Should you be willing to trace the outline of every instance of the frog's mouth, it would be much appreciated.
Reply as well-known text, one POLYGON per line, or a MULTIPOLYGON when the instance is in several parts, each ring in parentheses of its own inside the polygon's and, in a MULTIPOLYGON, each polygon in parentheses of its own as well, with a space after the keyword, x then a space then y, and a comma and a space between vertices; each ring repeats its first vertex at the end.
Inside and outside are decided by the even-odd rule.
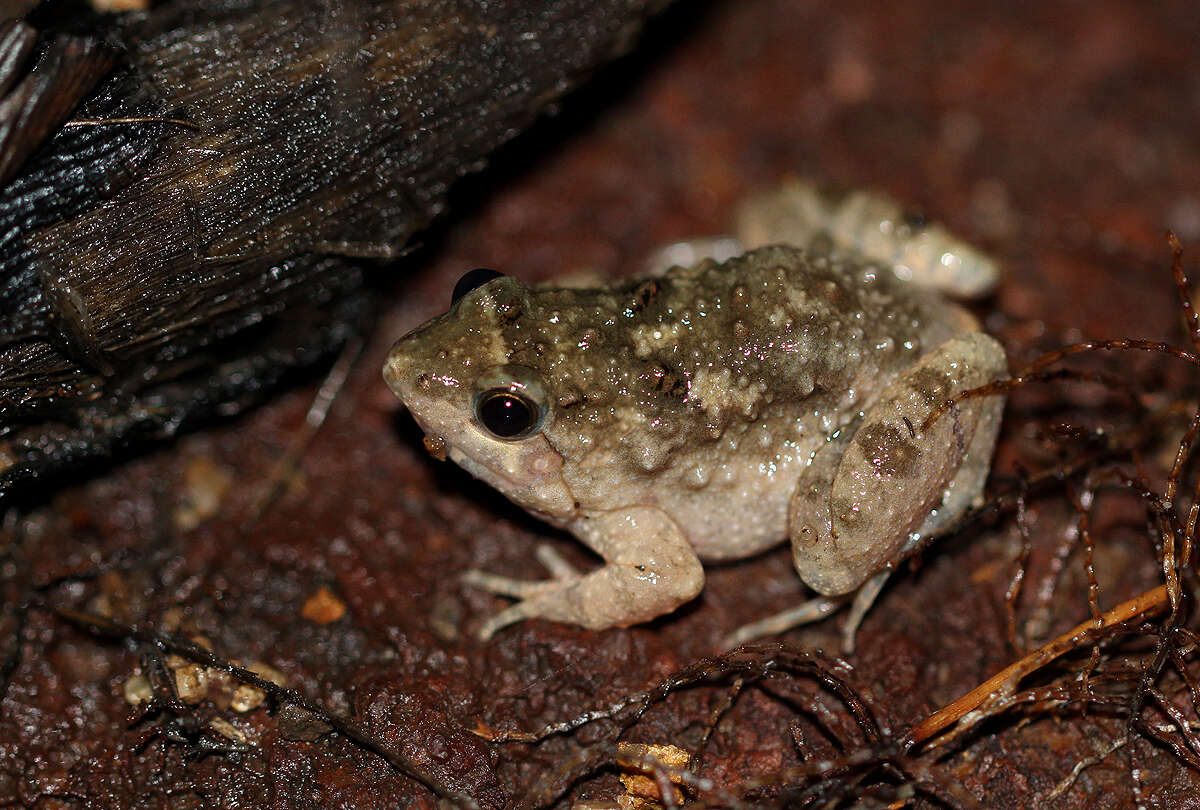
POLYGON ((553 523, 572 518, 576 510, 576 500, 562 476, 562 458, 542 434, 535 434, 518 441, 500 441, 486 434, 476 425, 459 417, 444 421, 409 409, 415 421, 425 434, 424 443, 428 452, 440 461, 448 458, 473 476, 496 489, 518 505, 553 523))
POLYGON ((467 448, 453 441, 446 446, 449 458, 473 476, 492 486, 518 505, 553 523, 573 518, 576 508, 576 500, 562 476, 562 458, 539 433, 516 442, 499 442, 487 439, 475 442, 480 437, 469 434, 480 432, 473 425, 465 429, 467 448))

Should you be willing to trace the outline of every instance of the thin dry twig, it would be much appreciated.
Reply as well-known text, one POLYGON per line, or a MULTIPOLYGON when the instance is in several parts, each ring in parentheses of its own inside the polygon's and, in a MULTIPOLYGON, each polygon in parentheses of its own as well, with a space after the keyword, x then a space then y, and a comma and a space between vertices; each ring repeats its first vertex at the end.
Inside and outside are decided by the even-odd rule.
POLYGON ((1130 735, 1125 734, 1109 742, 1103 749, 1092 756, 1078 761, 1067 776, 1063 778, 1045 798, 1046 803, 1055 801, 1070 789, 1083 771, 1102 762, 1113 753, 1129 743, 1133 739, 1130 735))
POLYGON ((1193 347, 1200 351, 1200 317, 1195 310, 1193 303, 1193 290, 1183 265, 1183 248, 1181 242, 1173 231, 1167 231, 1167 240, 1172 252, 1171 268, 1178 295, 1181 313, 1193 347))
POLYGON ((1045 379, 1050 367, 1073 355, 1093 352, 1136 351, 1165 354, 1200 368, 1200 354, 1176 347, 1166 342, 1127 338, 1086 341, 1070 345, 1041 355, 1012 377, 962 391, 933 409, 922 424, 922 431, 927 431, 933 423, 949 410, 968 399, 1006 393, 1034 382, 1045 379))
POLYGON ((709 682, 735 674, 749 681, 773 675, 786 675, 810 677, 837 695, 845 704, 862 732, 869 741, 876 742, 883 738, 869 706, 846 680, 850 668, 838 659, 830 659, 818 652, 801 650, 776 643, 744 646, 717 657, 702 659, 666 678, 652 689, 630 695, 610 705, 586 712, 570 719, 548 724, 535 731, 527 732, 517 730, 499 731, 480 723, 475 730, 476 734, 493 742, 537 743, 551 736, 568 733, 598 720, 616 719, 623 730, 631 726, 653 705, 664 700, 672 693, 697 684, 709 682))
POLYGON ((275 503, 282 494, 304 455, 325 422, 334 403, 341 392, 365 345, 361 337, 354 336, 349 339, 319 387, 306 413, 304 423, 292 439, 283 455, 275 465, 261 493, 252 505, 249 516, 244 523, 243 531, 249 531, 275 503))
MULTIPOLYGON (((717 657, 703 659, 669 676, 650 690, 630 695, 612 704, 532 731, 498 731, 480 723, 474 732, 493 742, 537 743, 555 735, 568 733, 601 719, 616 722, 615 738, 635 724, 652 705, 683 689, 732 677, 744 686, 769 677, 793 676, 812 679, 838 697, 862 734, 861 742, 848 741, 844 746, 851 752, 835 766, 828 760, 809 762, 804 767, 776 773, 763 782, 740 786, 734 791, 717 791, 711 783, 694 775, 678 774, 683 783, 701 787, 729 807, 742 807, 740 796, 763 787, 787 784, 789 780, 829 779, 835 774, 853 774, 887 765, 904 757, 877 724, 871 708, 846 679, 850 669, 842 661, 777 644, 746 646, 717 657)), ((518 804, 522 806, 541 807, 554 803, 568 786, 611 760, 612 745, 594 746, 533 786, 518 804)))
POLYGON ((952 725, 959 724, 959 733, 989 714, 989 704, 1012 694, 1021 680, 1050 662, 1086 644, 1094 642, 1108 630, 1160 610, 1167 605, 1167 589, 1165 585, 1156 587, 1118 605, 1101 615, 1099 624, 1093 619, 1089 619, 1011 664, 961 697, 931 715, 911 729, 904 737, 904 748, 909 750, 931 739, 952 725))
POLYGON ((1018 637, 1016 617, 1017 605, 1033 548, 1028 522, 1027 511, 1028 479, 1023 475, 1020 480, 1020 488, 1016 496, 1016 526, 1021 539, 1021 548, 1014 566, 1014 570, 1005 593, 1005 609, 1008 640, 1013 651, 1019 653, 1023 651, 1024 645, 1018 637))
POLYGON ((80 118, 67 121, 62 124, 62 128, 79 128, 100 126, 142 124, 166 124, 180 127, 195 131, 200 131, 201 127, 193 122, 182 119, 165 117, 149 116, 127 116, 99 119, 80 118))
MULTIPOLYGON (((1094 502, 1095 491, 1089 485, 1082 494, 1076 492, 1072 486, 1067 486, 1067 495, 1078 516, 1077 531, 1085 551, 1084 565, 1088 586, 1088 604, 1094 627, 1097 631, 1103 627, 1099 605, 1099 584, 1096 578, 1094 563, 1095 548, 1090 529, 1090 509, 1094 502)), ((1100 661, 1100 639, 1093 643, 1089 660, 1079 674, 1085 693, 1087 689, 1087 680, 1100 661)))

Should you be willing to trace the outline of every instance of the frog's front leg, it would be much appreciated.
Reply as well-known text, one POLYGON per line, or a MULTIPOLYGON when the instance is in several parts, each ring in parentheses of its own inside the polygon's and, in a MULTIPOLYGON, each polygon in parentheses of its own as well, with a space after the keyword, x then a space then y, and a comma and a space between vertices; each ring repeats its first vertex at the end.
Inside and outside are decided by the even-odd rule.
POLYGON ((627 510, 605 512, 576 520, 567 528, 606 560, 603 567, 588 574, 571 576, 560 562, 552 564, 556 579, 540 582, 518 581, 478 571, 467 572, 463 580, 492 592, 522 599, 485 622, 477 634, 484 641, 505 626, 524 619, 541 618, 596 629, 634 625, 671 611, 695 597, 703 587, 704 575, 700 561, 679 528, 659 509, 640 507, 627 510))
MULTIPOLYGON (((836 597, 858 590, 842 646, 852 648, 854 629, 881 588, 889 569, 926 534, 946 527, 968 508, 984 485, 1004 402, 1000 395, 964 399, 937 416, 927 428, 923 424, 943 403, 965 390, 1006 376, 1004 351, 992 337, 976 332, 953 338, 927 354, 891 384, 851 432, 831 440, 815 457, 791 499, 789 521, 794 564, 804 582, 825 597, 836 597)), ((756 624, 757 632, 777 632, 828 613, 804 606, 756 624)), ((823 606, 829 599, 817 599, 810 606, 823 606)), ((740 641, 749 636, 739 630, 740 641)))

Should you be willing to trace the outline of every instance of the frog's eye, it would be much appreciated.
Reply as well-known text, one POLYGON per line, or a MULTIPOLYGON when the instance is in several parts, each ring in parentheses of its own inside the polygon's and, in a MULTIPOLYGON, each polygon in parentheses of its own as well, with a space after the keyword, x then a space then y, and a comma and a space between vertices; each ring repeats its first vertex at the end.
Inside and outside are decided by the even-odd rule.
POLYGON ((487 268, 476 268, 465 273, 457 282, 452 293, 452 305, 465 295, 494 279, 502 276, 503 274, 495 270, 487 268))
POLYGON ((541 423, 541 410, 537 404, 521 393, 507 389, 494 389, 478 395, 475 405, 476 418, 483 427, 498 438, 507 439, 521 438, 533 432, 541 423))
POLYGON ((490 369, 481 375, 476 384, 473 406, 475 422, 495 438, 507 440, 521 439, 545 427, 548 413, 547 400, 538 374, 533 369, 517 365, 505 365, 490 369))

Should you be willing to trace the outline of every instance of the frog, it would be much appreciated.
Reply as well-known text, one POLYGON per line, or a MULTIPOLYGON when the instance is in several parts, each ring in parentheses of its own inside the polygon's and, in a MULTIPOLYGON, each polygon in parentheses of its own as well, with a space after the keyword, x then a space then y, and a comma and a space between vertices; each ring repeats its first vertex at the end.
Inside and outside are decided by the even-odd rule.
POLYGON ((949 232, 874 192, 832 192, 797 179, 742 204, 731 236, 676 244, 656 260, 653 271, 589 287, 530 284, 488 269, 466 273, 455 288, 450 309, 398 339, 385 360, 383 378, 424 432, 430 453, 453 461, 544 522, 571 533, 604 560, 597 569, 581 573, 544 545, 537 551, 551 578, 528 581, 473 569, 462 576, 466 584, 515 600, 481 624, 481 640, 520 620, 543 619, 596 630, 640 624, 669 613, 697 597, 705 583, 704 564, 745 559, 789 540, 795 571, 816 596, 727 635, 724 647, 784 631, 850 605, 841 646, 852 651, 856 630, 894 568, 929 538, 948 531, 981 499, 1001 421, 1004 394, 985 388, 1008 375, 1005 350, 956 299, 984 296, 997 284, 998 263, 949 232))

